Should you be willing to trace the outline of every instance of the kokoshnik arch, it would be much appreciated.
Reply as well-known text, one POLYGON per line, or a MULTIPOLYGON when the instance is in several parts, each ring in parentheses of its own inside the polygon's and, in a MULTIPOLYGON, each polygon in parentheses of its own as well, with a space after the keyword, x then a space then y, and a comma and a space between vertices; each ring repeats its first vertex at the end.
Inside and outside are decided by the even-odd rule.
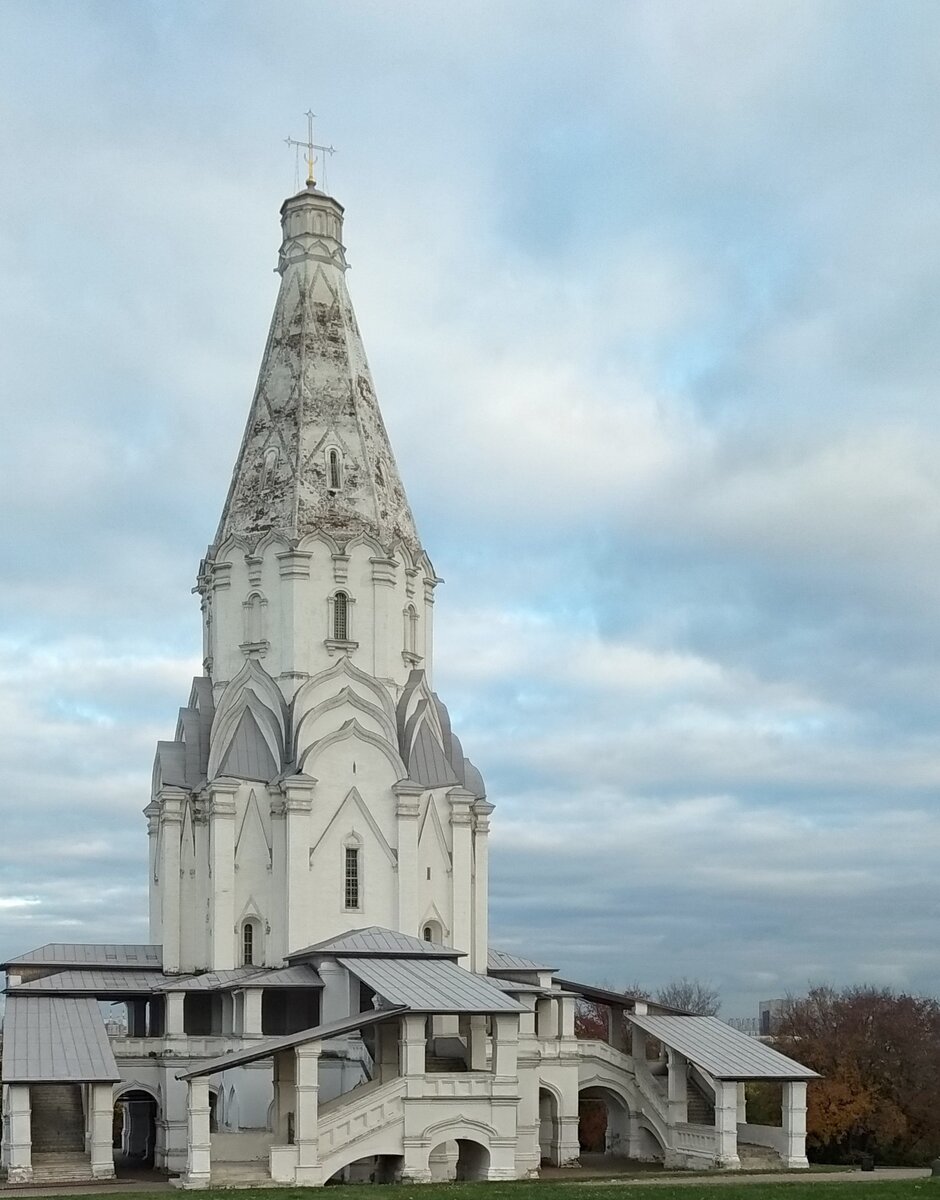
POLYGON ((433 687, 433 616, 438 578, 420 539, 387 435, 346 283, 342 206, 310 182, 281 206, 280 287, 248 419, 218 530, 198 570, 205 658, 170 741, 158 743, 148 807, 151 942, 147 946, 50 944, 9 961, 3 1051, 3 1166, 10 1182, 109 1177, 117 1161, 152 1163, 187 1188, 254 1179, 315 1186, 333 1179, 521 1178, 536 1174, 541 1163, 577 1164, 579 1095, 605 1101, 608 1151, 679 1166, 739 1166, 742 1160, 804 1167, 806 1068, 719 1022, 557 978, 553 967, 488 947, 488 836, 493 806, 433 687), (749 1125, 742 1086, 749 1079, 775 1080, 784 1090, 780 1127, 749 1125), (579 995, 609 1009, 606 1041, 575 1039, 574 1012, 579 995), (127 1027, 106 1028, 100 1001, 124 1003, 127 1027), (112 1147, 115 1106, 121 1135, 112 1147))

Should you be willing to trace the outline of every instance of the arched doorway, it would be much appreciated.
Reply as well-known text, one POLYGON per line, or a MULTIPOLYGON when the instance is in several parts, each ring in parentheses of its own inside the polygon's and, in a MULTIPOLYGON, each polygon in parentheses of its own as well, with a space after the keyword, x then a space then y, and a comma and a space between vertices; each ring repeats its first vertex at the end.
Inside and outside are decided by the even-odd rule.
POLYGON ((131 1089, 120 1094, 114 1101, 113 1134, 113 1148, 115 1165, 120 1167, 148 1169, 153 1167, 156 1149, 156 1126, 158 1111, 158 1101, 150 1092, 139 1089, 131 1089))
POLYGON ((488 1178, 490 1163, 490 1154, 488 1148, 482 1143, 463 1138, 440 1143, 432 1149, 429 1155, 429 1165, 433 1182, 455 1181, 483 1181, 488 1178))
POLYGON ((539 1087, 539 1142, 541 1163, 548 1165, 559 1165, 559 1141, 560 1131, 558 1098, 554 1092, 545 1087, 539 1087))
POLYGON ((629 1152, 630 1111, 625 1101, 614 1090, 601 1086, 590 1086, 579 1091, 579 1142, 582 1155, 610 1155, 627 1158, 629 1152))

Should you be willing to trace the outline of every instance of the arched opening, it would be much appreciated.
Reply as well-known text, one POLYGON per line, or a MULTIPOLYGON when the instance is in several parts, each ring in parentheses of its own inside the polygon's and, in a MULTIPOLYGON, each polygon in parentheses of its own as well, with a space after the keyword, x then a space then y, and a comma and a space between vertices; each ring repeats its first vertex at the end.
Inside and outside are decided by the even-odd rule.
POLYGON ((159 1103, 150 1093, 139 1089, 133 1089, 120 1094, 114 1101, 112 1139, 114 1161, 118 1167, 133 1169, 148 1169, 153 1167, 156 1150, 156 1125, 159 1103))
POLYGON ((539 1133, 540 1159, 543 1164, 552 1165, 560 1165, 559 1139, 560 1135, 559 1108, 557 1096, 547 1088, 539 1087, 539 1133))
POLYGON ((468 1181, 482 1181, 488 1178, 490 1163, 490 1154, 488 1148, 482 1143, 463 1138, 438 1143, 429 1153, 429 1167, 433 1182, 468 1181))
POLYGON ((343 591, 337 591, 333 597, 333 603, 332 638, 337 641, 349 641, 349 598, 347 593, 343 591))
POLYGON ((413 604, 409 604, 404 611, 403 617, 404 623, 403 635, 404 649, 407 654, 417 655, 417 638, 418 616, 416 608, 413 604))
POLYGON ((626 1102, 613 1090, 600 1086, 592 1086, 579 1091, 579 1139, 582 1161, 590 1161, 590 1156, 612 1156, 625 1158, 629 1156, 630 1112, 626 1102))
POLYGON ((332 447, 327 452, 328 487, 330 491, 337 491, 341 489, 342 485, 342 459, 339 449, 332 447))
POLYGON ((261 931, 259 922, 253 918, 247 918, 242 922, 240 951, 242 966, 262 965, 264 958, 261 931))
POLYGON ((421 931, 421 937, 426 942, 439 944, 443 944, 443 932, 440 923, 435 920, 429 920, 423 923, 421 931))

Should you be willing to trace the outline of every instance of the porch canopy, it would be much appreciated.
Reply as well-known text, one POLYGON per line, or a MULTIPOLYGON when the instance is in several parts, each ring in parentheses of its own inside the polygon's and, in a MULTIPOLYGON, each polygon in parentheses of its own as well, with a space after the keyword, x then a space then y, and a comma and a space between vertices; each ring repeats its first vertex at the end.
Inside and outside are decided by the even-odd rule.
POLYGON ((91 998, 8 995, 4 1017, 2 1065, 0 1072, 4 1084, 71 1083, 112 1083, 121 1079, 97 1001, 91 998))
POLYGON ((390 1005, 400 1005, 416 1013, 453 1014, 457 1013, 486 1014, 516 1013, 525 1011, 525 1006, 510 996, 485 976, 470 972, 453 961, 437 957, 424 959, 369 957, 356 958, 338 957, 337 962, 390 1005))
POLYGON ((752 1080, 786 1082, 804 1081, 820 1077, 818 1073, 775 1050, 766 1044, 735 1029, 716 1017, 691 1015, 640 1015, 627 1013, 628 1020, 641 1030, 683 1055, 696 1066, 717 1080, 730 1081, 752 1080))

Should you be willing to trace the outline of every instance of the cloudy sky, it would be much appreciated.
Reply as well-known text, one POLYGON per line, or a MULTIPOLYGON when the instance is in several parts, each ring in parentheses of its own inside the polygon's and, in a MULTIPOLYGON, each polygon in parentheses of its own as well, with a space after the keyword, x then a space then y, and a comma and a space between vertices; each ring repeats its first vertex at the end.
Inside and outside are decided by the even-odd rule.
POLYGON ((337 150, 326 183, 346 206, 351 288, 383 407, 421 532, 439 573, 437 684, 494 800, 492 940, 610 986, 698 975, 722 990, 724 1014, 752 1014, 758 1000, 826 979, 940 992, 940 287, 940 8, 933 2, 754 0, 470 0, 466 3, 5 0, 0 7, 0 728, 0 955, 52 940, 146 940, 145 822, 154 740, 171 735, 200 653, 199 609, 190 592, 199 558, 215 528, 251 395, 276 288, 277 208, 295 186, 295 159, 281 139, 304 134, 308 106, 337 150))

